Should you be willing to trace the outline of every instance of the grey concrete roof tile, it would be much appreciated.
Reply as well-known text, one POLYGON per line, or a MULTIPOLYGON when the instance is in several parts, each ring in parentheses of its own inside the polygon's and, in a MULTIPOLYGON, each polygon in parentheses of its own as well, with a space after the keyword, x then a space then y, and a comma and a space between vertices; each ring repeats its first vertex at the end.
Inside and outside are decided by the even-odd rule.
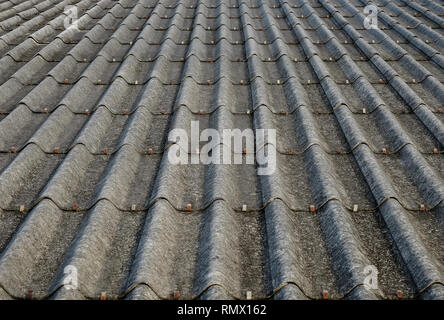
MULTIPOLYGON (((0 2, 0 299, 22 299, 30 289, 35 299, 99 299, 104 291, 109 299, 172 299, 175 290, 185 299, 241 299, 250 290, 254 298, 295 299, 319 299, 325 289, 332 299, 379 299, 395 297, 398 289, 408 298, 444 299, 444 259, 443 110, 444 104, 443 9, 433 1, 378 1, 380 29, 367 30, 363 27, 365 0, 269 0, 261 1, 159 0, 61 0, 0 2), (197 155, 188 142, 188 151, 167 136, 172 129, 182 129, 191 135, 191 121, 199 121, 200 129, 276 129, 276 142, 258 141, 257 148, 243 144, 242 161, 259 152, 276 155, 276 170, 272 175, 259 176, 257 165, 173 164, 168 159, 179 147, 190 160, 197 155), (79 29, 64 29, 65 7, 68 3, 79 7, 79 29), (377 267, 379 288, 374 290, 363 285, 366 266, 377 267), (69 291, 64 282, 66 266, 78 268, 78 288, 69 291)), ((230 150, 223 141, 212 152, 230 150)))

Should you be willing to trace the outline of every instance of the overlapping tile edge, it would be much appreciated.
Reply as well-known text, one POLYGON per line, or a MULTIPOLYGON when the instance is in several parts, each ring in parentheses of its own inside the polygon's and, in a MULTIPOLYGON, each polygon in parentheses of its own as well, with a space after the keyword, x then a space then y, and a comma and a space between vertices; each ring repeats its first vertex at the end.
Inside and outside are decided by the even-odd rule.
MULTIPOLYGON (((3 228, 0 263, 0 285, 6 297, 23 298, 30 289, 36 298, 100 298, 100 281, 117 281, 107 298, 170 298, 174 288, 184 293, 183 298, 243 298, 248 286, 259 280, 261 288, 253 291, 255 298, 301 299, 322 297, 313 278, 318 272, 335 279, 324 279, 331 298, 373 299, 387 297, 387 289, 372 291, 363 286, 363 269, 375 262, 362 238, 380 230, 364 230, 351 214, 354 206, 342 176, 338 178, 333 157, 352 157, 374 205, 360 206, 360 213, 377 215, 385 222, 377 227, 388 231, 391 254, 412 280, 408 287, 416 297, 443 299, 443 191, 442 174, 425 156, 438 157, 438 166, 442 166, 443 127, 439 109, 444 101, 443 83, 379 28, 370 34, 377 39, 369 41, 363 36, 364 30, 349 23, 337 8, 345 10, 361 25, 364 17, 353 3, 339 0, 336 7, 329 2, 289 1, 224 1, 215 6, 209 1, 170 1, 127 1, 79 1, 88 9, 79 21, 92 28, 77 41, 75 32, 63 29, 63 5, 74 2, 64 1, 48 10, 56 19, 26 38, 33 18, 11 32, 7 29, 21 20, 15 16, 0 24, 2 50, 13 44, 0 61, 0 70, 7 75, 0 87, 0 97, 12 108, 0 122, 0 148, 4 157, 17 154, 0 172, 0 206, 3 228), (289 128, 297 138, 297 145, 287 150, 285 141, 261 147, 279 149, 279 171, 273 176, 255 177, 261 202, 247 199, 248 192, 238 185, 247 178, 231 167, 212 165, 195 169, 173 166, 166 161, 170 149, 158 142, 155 152, 147 152, 145 142, 158 116, 167 118, 166 128, 187 128, 191 120, 207 117, 218 129, 231 128, 240 116, 247 116, 253 128, 273 128, 288 116, 295 120, 289 128), (389 85, 406 102, 403 114, 414 115, 432 136, 437 150, 423 151, 376 90, 377 85, 389 85), (399 195, 398 182, 389 177, 380 156, 399 158, 423 202, 421 207, 399 195), (311 270, 301 257, 307 254, 299 219, 314 219, 313 232, 326 248, 318 249, 330 262, 313 261, 321 270, 311 270), (346 148, 331 149, 319 127, 321 115, 332 117, 345 140, 346 148), (382 151, 371 142, 356 117, 365 115, 376 121, 388 148, 382 151), (290 180, 282 171, 291 157, 301 157, 308 179, 300 182, 290 180), (80 269, 80 290, 68 290, 63 286, 64 266, 75 265, 80 269), (313 111, 307 91, 310 86, 319 86, 324 92, 328 111, 313 111), (261 232, 256 242, 241 243, 242 224, 248 220, 260 219, 250 232, 261 232), (366 110, 354 109, 343 94, 343 85, 352 86, 366 110), (355 60, 335 35, 342 30, 363 56, 355 60), (436 108, 425 102, 411 87, 422 84, 441 104, 436 108), (381 75, 380 81, 370 82, 357 64, 363 61, 372 65, 381 75), (291 182, 313 194, 309 202, 292 199, 291 182), (414 81, 408 82, 386 61, 399 61, 408 67, 414 81), (35 189, 23 210, 15 205, 25 185, 35 189), (114 233, 128 226, 133 234, 116 236, 128 247, 120 252, 112 252, 116 241, 114 233), (303 79, 294 63, 304 63, 313 70, 314 82, 303 79), (314 31, 332 59, 325 59, 308 32, 314 31), (206 86, 212 91, 209 104, 202 105, 196 97, 206 86), (174 90, 171 109, 162 107, 167 86, 174 90), (329 64, 338 63, 348 81, 338 81, 329 64), (147 177, 137 177, 147 158, 154 159, 147 177), (395 58, 386 60, 371 44, 381 44, 395 58), (276 87, 283 88, 285 105, 276 104, 276 87), (251 261, 261 270, 261 274, 245 275, 251 261), (420 223, 435 227, 429 240, 420 223), (38 259, 53 265, 47 275, 38 259), (247 89, 248 105, 236 93, 247 89), (116 124, 122 132, 113 137, 108 134, 116 124), (192 262, 179 263, 189 249, 192 262), (26 64, 26 50, 35 50, 31 61, 26 64), (194 199, 192 213, 186 213, 188 199, 194 199), (34 186, 28 180, 41 174, 41 181, 34 186), (240 208, 245 201, 251 209, 245 215, 240 208), (39 41, 39 36, 52 37, 57 35, 51 42, 39 41), (200 196, 187 197, 185 186, 200 196), (314 217, 309 215, 309 203, 317 209, 314 217), (329 16, 322 19, 315 9, 324 10, 329 16), (131 226, 122 225, 126 219, 137 219, 131 226), (108 255, 119 261, 109 271, 106 266, 114 261, 108 255), (322 21, 336 21, 332 30, 322 21), (85 190, 85 179, 96 179, 85 190), (291 47, 296 46, 303 55, 301 59, 291 47), (22 145, 7 145, 25 138, 22 145), (50 157, 59 159, 53 164, 46 162, 50 157), (106 43, 101 37, 106 32, 110 38, 106 43), (264 257, 254 257, 254 248, 264 257), (41 280, 44 288, 33 288, 41 280), (103 146, 107 138, 112 149, 103 146), (278 78, 270 71, 275 66, 278 78), (166 21, 166 27, 154 28, 166 21), (48 172, 39 172, 48 164, 48 172), (218 39, 206 41, 214 34, 218 39)), ((437 32, 405 12, 405 8, 388 1, 380 1, 395 18, 381 11, 379 17, 431 61, 442 69, 442 13, 431 0, 425 2, 436 14, 417 4, 408 5, 441 26, 437 32), (433 40, 426 42, 396 20, 402 18, 433 40)))

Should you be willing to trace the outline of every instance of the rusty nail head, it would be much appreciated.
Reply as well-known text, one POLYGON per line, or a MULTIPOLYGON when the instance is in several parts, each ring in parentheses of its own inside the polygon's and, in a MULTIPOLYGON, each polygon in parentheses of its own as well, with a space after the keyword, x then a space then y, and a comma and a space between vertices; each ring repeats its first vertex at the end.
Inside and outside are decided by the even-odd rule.
POLYGON ((179 291, 174 291, 173 294, 173 299, 175 300, 179 299, 180 295, 179 291))
POLYGON ((245 146, 243 149, 243 153, 246 154, 247 153, 247 149, 245 146))
POLYGON ((131 208, 132 211, 136 211, 136 206, 134 203, 131 208))
POLYGON ((314 205, 310 205, 309 209, 311 213, 314 213, 315 211, 315 206, 314 205))
POLYGON ((382 148, 382 154, 386 155, 387 153, 387 152, 386 148, 382 148))
POLYGON ((187 211, 191 211, 191 207, 192 209, 191 204, 187 204, 187 209, 186 207, 187 211))
POLYGON ((32 299, 33 295, 33 290, 28 290, 27 294, 27 298, 30 299, 32 299))
POLYGON ((16 149, 13 145, 10 150, 12 152, 10 153, 15 153, 16 151, 16 149))
POLYGON ((59 153, 59 149, 57 146, 54 150, 54 153, 58 154, 59 153))
POLYGON ((358 210, 358 205, 356 204, 354 204, 353 208, 353 212, 357 212, 358 210))
POLYGON ((420 210, 423 211, 425 211, 425 205, 423 204, 420 205, 420 210))
POLYGON ((323 299, 326 300, 329 298, 329 294, 327 290, 323 290, 322 295, 323 299))
POLYGON ((75 202, 72 207, 72 208, 75 212, 78 208, 78 206, 75 202))
POLYGON ((280 113, 283 115, 287 114, 286 113, 284 109, 281 109, 280 113))
POLYGON ((340 154, 341 153, 341 149, 339 146, 337 149, 337 153, 340 154))
POLYGON ((434 154, 438 154, 439 153, 437 148, 434 148, 433 152, 434 154))
POLYGON ((108 152, 107 148, 104 148, 103 152, 106 156, 108 153, 108 152))
POLYGON ((25 209, 25 206, 24 205, 20 205, 19 211, 22 213, 24 213, 25 209))
POLYGON ((151 155, 153 152, 152 148, 149 148, 148 150, 148 154, 151 155))
POLYGON ((402 299, 403 297, 403 292, 401 290, 397 290, 396 294, 398 299, 402 299))
POLYGON ((247 206, 248 205, 244 204, 242 206, 242 211, 245 212, 247 211, 247 206))
POLYGON ((100 296, 100 300, 106 300, 107 299, 106 294, 106 292, 102 292, 100 296))
POLYGON ((288 154, 293 154, 293 150, 291 147, 288 152, 288 154))

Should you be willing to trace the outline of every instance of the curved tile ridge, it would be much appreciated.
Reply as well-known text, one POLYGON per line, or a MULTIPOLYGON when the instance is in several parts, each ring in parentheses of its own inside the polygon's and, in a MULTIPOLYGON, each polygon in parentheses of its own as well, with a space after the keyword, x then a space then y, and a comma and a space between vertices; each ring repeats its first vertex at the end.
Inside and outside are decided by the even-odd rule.
MULTIPOLYGON (((397 149, 401 146, 407 145, 400 150, 401 157, 412 175, 416 183, 424 195, 429 205, 435 205, 444 199, 444 186, 435 172, 433 171, 414 146, 408 135, 390 112, 382 99, 357 66, 347 54, 341 57, 342 62, 341 67, 348 77, 352 79, 359 77, 359 80, 354 87, 358 94, 370 109, 377 107, 376 114, 381 124, 381 128, 390 128, 387 130, 382 130, 382 132, 392 144, 392 149, 397 149)), ((326 34, 329 37, 334 37, 330 30, 323 24, 312 8, 306 5, 307 11, 313 13, 309 21, 312 25, 319 24, 318 32, 326 34)), ((328 49, 333 54, 336 52, 346 52, 342 45, 335 38, 329 42, 328 49)), ((440 125, 440 132, 433 132, 442 145, 444 141, 444 126, 440 125)), ((339 100, 332 105, 345 104, 344 100, 339 100)), ((326 68, 321 63, 315 70, 326 68)), ((385 63, 381 58, 377 61, 385 63)), ((372 60, 380 57, 375 55, 372 60)), ((318 61, 313 58, 313 62, 318 61)), ((387 64, 386 69, 390 68, 387 64)), ((393 69, 389 70, 394 73, 393 69)))
MULTIPOLYGON (((320 222, 332 261, 341 260, 340 264, 333 263, 332 266, 339 285, 339 292, 343 293, 362 282, 363 278, 362 270, 369 262, 359 241, 349 216, 342 206, 340 201, 341 197, 340 192, 336 189, 337 184, 331 172, 330 165, 319 147, 315 145, 304 154, 307 174, 309 175, 314 201, 318 205, 327 198, 338 199, 330 201, 320 212, 320 222)), ((308 111, 307 95, 296 75, 294 68, 289 60, 283 59, 279 61, 283 73, 295 75, 295 81, 290 81, 287 89, 290 102, 301 106, 295 110, 296 129, 300 138, 301 144, 311 144, 321 141, 316 131, 311 128, 316 128, 311 112, 308 111)), ((282 230, 271 234, 275 238, 270 240, 272 244, 278 245, 278 250, 270 249, 270 254, 282 264, 283 270, 278 272, 273 282, 293 276, 288 271, 292 270, 297 272, 298 268, 295 264, 295 256, 277 253, 288 252, 288 240, 283 237, 282 230)), ((264 198, 279 193, 281 177, 273 175, 261 177, 264 198)), ((260 128, 269 128, 268 111, 262 108, 260 113, 254 113, 255 125, 260 128)), ((362 287, 357 296, 362 299, 375 299, 381 292, 373 292, 362 287)), ((268 6, 262 4, 261 9, 264 13, 266 23, 271 25, 271 15, 268 6)), ((249 60, 250 72, 255 72, 257 68, 254 60, 249 60)), ((272 27, 270 35, 273 39, 280 30, 272 27)), ((284 44, 276 42, 277 50, 285 50, 284 44)), ((256 81, 253 85, 253 93, 265 92, 259 88, 255 88, 256 81)), ((271 219, 276 219, 275 214, 269 213, 271 219)), ((246 49, 255 50, 253 46, 246 49)), ((243 31, 249 32, 248 28, 243 31)))
MULTIPOLYGON (((395 193, 393 187, 388 179, 385 178, 385 173, 367 146, 364 144, 354 150, 354 156, 377 202, 384 198, 390 198, 381 205, 379 210, 396 245, 404 262, 408 269, 418 290, 423 288, 432 282, 443 282, 442 266, 425 246, 410 220, 398 202, 391 198, 395 193)), ((338 121, 350 145, 356 140, 355 136, 362 136, 362 133, 350 114, 349 109, 342 105, 334 109, 338 121)), ((287 13, 287 17, 293 26, 295 35, 300 39, 301 43, 308 38, 304 35, 304 31, 297 27, 300 23, 295 16, 288 4, 284 3, 283 8, 287 13)), ((321 83, 333 107, 336 100, 332 98, 338 95, 340 91, 329 80, 329 76, 321 83)), ((310 50, 311 46, 307 45, 304 49, 308 57, 310 55, 314 57, 310 61, 315 69, 320 68, 323 62, 316 58, 310 50)), ((444 287, 439 289, 435 296, 440 296, 444 297, 444 287)))
MULTIPOLYGON (((368 57, 372 63, 387 79, 395 91, 404 99, 421 121, 442 145, 444 142, 444 127, 441 122, 430 110, 419 96, 408 86, 391 66, 381 58, 377 52, 376 52, 362 40, 358 39, 355 43, 364 53, 368 57)), ((444 86, 438 80, 429 75, 426 80, 426 87, 431 91, 444 99, 444 86)), ((372 101, 376 101, 377 106, 382 105, 383 101, 369 84, 365 87, 373 90, 367 93, 363 93, 367 95, 363 100, 368 103, 372 103, 372 101)), ((345 68, 350 77, 355 78, 362 74, 351 59, 347 59, 347 64, 353 66, 353 68, 345 68)), ((335 11, 334 7, 326 1, 322 0, 321 3, 332 15, 335 20, 339 16, 335 11)), ((336 41, 330 44, 329 48, 332 52, 336 51, 345 52, 343 47, 336 41)), ((347 34, 351 36, 359 34, 354 27, 348 24, 344 29, 347 34)), ((415 67, 418 72, 427 73, 427 70, 416 64, 410 64, 410 67, 415 67)), ((361 83, 365 81, 365 77, 359 78, 361 83)), ((379 29, 374 32, 382 32, 379 29)), ((411 63, 413 59, 407 59, 411 63)), ((371 109, 375 109, 373 105, 371 109)))

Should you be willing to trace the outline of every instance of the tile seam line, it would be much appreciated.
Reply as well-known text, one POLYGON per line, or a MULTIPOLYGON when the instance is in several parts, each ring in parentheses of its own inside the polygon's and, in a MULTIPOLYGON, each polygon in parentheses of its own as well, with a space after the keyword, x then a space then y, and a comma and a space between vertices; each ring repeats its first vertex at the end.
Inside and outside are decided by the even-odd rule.
MULTIPOLYGON (((25 209, 24 213, 29 213, 42 202, 45 200, 52 202, 57 208, 65 212, 80 213, 85 213, 91 210, 101 201, 106 201, 113 205, 118 210, 122 212, 144 212, 150 210, 157 202, 166 201, 176 212, 188 215, 194 213, 200 213, 207 210, 209 208, 215 203, 221 201, 228 204, 231 202, 221 197, 217 197, 206 202, 202 207, 191 209, 176 207, 167 197, 161 196, 150 200, 149 204, 139 207, 134 210, 130 208, 121 208, 115 204, 113 200, 106 197, 101 197, 94 199, 94 202, 87 207, 74 209, 61 206, 50 196, 42 196, 32 203, 29 207, 25 209)), ((439 206, 444 202, 444 199, 440 199, 434 206, 429 206, 423 210, 416 208, 410 208, 402 203, 396 196, 388 196, 382 200, 374 207, 367 207, 361 208, 356 212, 375 212, 385 203, 389 200, 394 200, 402 206, 406 210, 410 212, 418 212, 425 213, 430 212, 439 206)), ((273 197, 264 202, 263 206, 258 208, 250 208, 244 211, 239 207, 228 207, 235 212, 243 213, 260 212, 264 210, 273 202, 279 200, 292 212, 298 212, 313 213, 308 207, 308 203, 306 208, 293 208, 287 204, 286 200, 281 197, 273 197)), ((346 203, 337 197, 332 197, 327 199, 326 199, 319 205, 315 207, 315 212, 320 210, 329 203, 336 200, 343 208, 353 213, 353 208, 354 204, 352 205, 346 203)), ((5 208, 0 208, 1 211, 8 212, 17 212, 19 209, 5 208)))
MULTIPOLYGON (((250 79, 246 79, 244 83, 234 80, 225 74, 214 79, 207 79, 211 82, 201 82, 192 75, 186 75, 178 81, 163 81, 160 76, 157 75, 151 76, 141 81, 136 80, 137 84, 135 82, 127 80, 126 78, 119 74, 118 75, 114 74, 109 82, 102 82, 99 84, 95 81, 91 80, 87 75, 82 75, 74 81, 69 81, 68 83, 58 80, 53 74, 48 74, 40 83, 36 85, 36 88, 45 80, 50 78, 59 85, 73 86, 83 79, 87 80, 92 84, 98 86, 110 86, 119 78, 123 80, 127 85, 138 86, 146 85, 150 80, 155 79, 159 80, 164 85, 177 85, 182 83, 187 79, 192 79, 196 85, 207 86, 214 85, 218 82, 223 79, 230 81, 232 85, 239 86, 247 86, 258 79, 262 79, 266 85, 284 86, 290 79, 297 79, 297 76, 291 76, 273 81, 266 80, 263 75, 257 75, 250 79)), ((322 84, 320 83, 327 78, 329 78, 337 85, 345 85, 344 82, 335 80, 330 75, 326 75, 321 78, 319 82, 310 82, 308 85, 322 84)), ((30 84, 25 84, 15 77, 13 75, 10 79, 17 80, 22 86, 29 86, 30 84)), ((369 82, 370 84, 375 85, 380 83, 375 83, 369 82)), ((305 86, 306 82, 299 82, 305 86)), ((347 103, 341 103, 348 107, 347 103)), ((262 63, 268 63, 267 61, 262 63)), ((117 73, 120 70, 116 70, 117 73)), ((376 106, 375 109, 380 106, 376 106)), ((421 104, 426 104, 422 102, 421 104)))
MULTIPOLYGON (((357 142, 351 149, 345 149, 339 148, 335 151, 329 150, 320 142, 314 142, 307 144, 301 151, 291 149, 283 150, 279 148, 274 144, 268 142, 263 144, 253 152, 233 152, 233 154, 256 154, 262 150, 267 146, 273 146, 280 155, 287 156, 299 156, 305 154, 312 146, 318 146, 327 155, 351 155, 355 149, 362 145, 366 145, 374 154, 388 156, 397 154, 408 145, 411 145, 418 150, 419 153, 423 155, 431 155, 444 154, 444 150, 438 151, 438 153, 421 151, 412 143, 408 142, 403 144, 395 150, 389 150, 385 152, 376 149, 365 141, 357 142)), ((148 155, 159 155, 163 154, 173 145, 178 145, 177 142, 171 142, 165 145, 162 150, 149 152, 149 145, 145 151, 140 151, 141 148, 135 143, 125 142, 127 143, 118 143, 116 147, 109 153, 105 147, 102 151, 92 151, 93 148, 89 146, 84 142, 75 142, 63 151, 50 151, 46 150, 36 141, 32 141, 32 136, 24 145, 14 151, 8 150, 0 150, 0 154, 18 154, 30 145, 34 145, 39 148, 41 152, 47 155, 67 155, 72 150, 78 146, 83 146, 88 151, 90 155, 97 156, 112 156, 118 153, 123 147, 130 146, 134 148, 138 154, 143 156, 148 155)), ((195 153, 188 151, 182 149, 188 156, 195 153)), ((228 146, 222 142, 217 145, 220 146, 228 146)))
MULTIPOLYGON (((174 300, 163 296, 147 282, 143 281, 144 282, 136 282, 132 284, 121 294, 112 297, 110 300, 123 300, 132 292, 139 287, 144 286, 148 287, 160 300, 174 300)), ((304 291, 297 282, 289 280, 283 282, 269 293, 261 297, 255 297, 254 300, 266 300, 270 299, 285 287, 289 285, 293 285, 297 287, 308 300, 322 300, 321 298, 309 296, 304 291)), ((211 288, 215 286, 222 288, 226 293, 236 300, 248 300, 245 298, 239 297, 233 293, 223 284, 219 282, 210 282, 196 294, 190 297, 186 297, 186 300, 197 300, 211 288)), ((65 286, 64 284, 60 284, 48 293, 43 296, 32 299, 39 300, 46 300, 50 298, 65 286)), ((340 300, 344 299, 357 288, 364 285, 360 283, 355 285, 347 291, 345 295, 333 298, 332 300, 340 300)), ((5 291, 8 296, 16 300, 26 300, 26 298, 14 295, 7 290, 1 283, 0 288, 5 291)), ((100 299, 100 296, 93 297, 85 294, 80 290, 76 289, 83 297, 85 299, 92 300, 96 300, 100 299)))
MULTIPOLYGON (((35 114, 45 114, 50 115, 63 106, 70 110, 75 115, 92 115, 100 108, 106 108, 113 116, 126 116, 131 115, 136 112, 140 108, 151 108, 145 104, 141 104, 126 113, 116 111, 104 104, 99 104, 93 109, 85 113, 85 111, 73 111, 66 103, 62 103, 55 106, 53 110, 49 111, 41 111, 33 109, 26 102, 19 102, 16 107, 23 105, 31 112, 35 114)), ((173 112, 156 112, 149 110, 152 115, 172 115, 180 108, 186 108, 194 115, 211 115, 219 109, 222 108, 226 108, 232 115, 245 115, 252 114, 261 107, 265 107, 272 113, 275 115, 282 115, 282 113, 271 109, 267 104, 260 103, 251 110, 245 112, 235 111, 231 110, 226 104, 220 104, 216 106, 210 111, 202 113, 200 111, 195 111, 186 104, 182 103, 175 106, 173 112)), ((290 110, 286 111, 286 115, 291 115, 299 108, 303 106, 308 107, 306 104, 300 104, 290 110)), ((332 115, 334 111, 320 111, 322 112, 316 111, 309 111, 313 114, 320 115, 332 115)), ((395 113, 395 112, 388 110, 390 112, 394 115, 413 115, 415 112, 406 110, 406 112, 395 113)), ((356 115, 365 115, 364 113, 350 108, 348 105, 344 104, 350 111, 352 113, 356 115)), ((14 111, 6 112, 0 112, 0 115, 4 115, 6 116, 10 115, 14 111)), ((376 106, 373 110, 369 110, 366 114, 371 114, 380 106, 376 106)), ((430 111, 435 114, 442 114, 442 111, 430 111)), ((415 109, 422 106, 421 102, 415 108, 415 109)), ((163 85, 164 85, 159 79, 154 79, 159 81, 163 85)), ((172 84, 164 84, 166 86, 172 84)), ((177 83, 172 85, 178 85, 177 83)), ((342 104, 338 104, 338 107, 342 104)))

